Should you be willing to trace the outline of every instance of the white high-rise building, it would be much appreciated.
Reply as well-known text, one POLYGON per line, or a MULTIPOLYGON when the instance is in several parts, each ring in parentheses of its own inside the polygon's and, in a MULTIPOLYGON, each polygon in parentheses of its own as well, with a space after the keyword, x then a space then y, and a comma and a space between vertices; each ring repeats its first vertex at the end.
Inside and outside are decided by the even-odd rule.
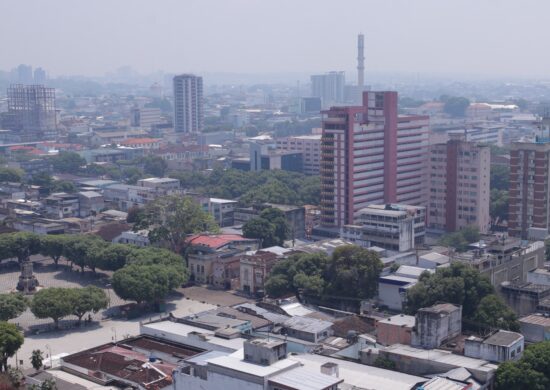
POLYGON ((318 75, 311 75, 311 93, 313 97, 321 98, 323 108, 327 108, 333 105, 340 105, 344 103, 344 98, 345 76, 344 72, 339 72, 333 71, 326 74, 318 75))
POLYGON ((174 77, 173 81, 174 99, 174 124, 176 132, 183 132, 187 133, 200 132, 203 126, 203 88, 202 77, 195 76, 190 74, 182 74, 174 77))

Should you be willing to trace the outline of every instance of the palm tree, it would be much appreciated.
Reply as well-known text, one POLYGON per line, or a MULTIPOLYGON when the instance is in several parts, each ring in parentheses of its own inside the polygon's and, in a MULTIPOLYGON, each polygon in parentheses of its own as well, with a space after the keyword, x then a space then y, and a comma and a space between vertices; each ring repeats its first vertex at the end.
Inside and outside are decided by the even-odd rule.
POLYGON ((44 361, 43 353, 41 350, 37 349, 32 351, 32 354, 30 359, 32 365, 34 369, 38 371, 39 370, 43 367, 43 359, 44 361))

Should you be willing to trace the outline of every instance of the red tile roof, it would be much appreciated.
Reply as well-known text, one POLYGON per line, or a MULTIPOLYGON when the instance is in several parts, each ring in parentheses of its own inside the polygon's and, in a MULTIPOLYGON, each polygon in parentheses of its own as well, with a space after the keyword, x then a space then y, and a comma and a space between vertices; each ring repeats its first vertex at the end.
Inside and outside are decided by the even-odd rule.
POLYGON ((213 249, 217 249, 222 247, 232 242, 237 241, 253 241, 255 240, 244 238, 243 236, 234 234, 221 234, 219 235, 196 235, 188 238, 188 242, 192 245, 202 245, 207 246, 213 249))

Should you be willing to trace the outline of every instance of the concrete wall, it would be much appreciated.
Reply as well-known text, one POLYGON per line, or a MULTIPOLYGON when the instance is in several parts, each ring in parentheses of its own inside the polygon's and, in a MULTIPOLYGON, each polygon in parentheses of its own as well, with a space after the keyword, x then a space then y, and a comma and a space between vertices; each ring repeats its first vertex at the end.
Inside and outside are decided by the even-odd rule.
POLYGON ((379 289, 378 293, 379 297, 379 304, 382 306, 386 306, 392 310, 399 310, 399 311, 403 309, 404 296, 400 295, 400 290, 403 286, 379 282, 379 289))
POLYGON ((510 346, 504 346, 485 343, 480 340, 465 340, 464 351, 464 355, 470 357, 486 360, 499 363, 510 360, 518 360, 522 356, 524 348, 524 339, 522 338, 510 346))
POLYGON ((539 342, 547 340, 550 340, 550 325, 549 327, 542 325, 523 322, 520 319, 520 332, 525 336, 525 341, 530 342, 539 342))

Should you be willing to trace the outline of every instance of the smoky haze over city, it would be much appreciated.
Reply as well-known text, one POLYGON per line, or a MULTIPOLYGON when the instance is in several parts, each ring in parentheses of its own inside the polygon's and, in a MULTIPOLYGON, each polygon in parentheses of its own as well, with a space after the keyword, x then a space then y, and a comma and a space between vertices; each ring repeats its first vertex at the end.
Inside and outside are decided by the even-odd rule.
POLYGON ((368 69, 374 72, 401 72, 405 73, 498 76, 531 78, 547 76, 550 55, 544 46, 548 36, 546 15, 550 14, 550 3, 538 0, 516 1, 435 0, 345 1, 338 3, 324 0, 278 1, 235 0, 229 1, 201 0, 175 1, 120 0, 115 2, 106 0, 87 1, 58 0, 54 2, 5 0, 0 5, 1 16, 0 41, 4 54, 0 59, 0 69, 9 69, 21 63, 40 64, 54 75, 76 75, 99 76, 123 66, 130 66, 143 74, 161 70, 173 73, 182 71, 203 72, 255 73, 318 72, 326 69, 353 70, 348 58, 353 58, 355 49, 350 37, 360 32, 365 33, 368 69))
POLYGON ((544 1, 474 0, 293 0, 1 0, 0 9, 0 390, 550 390, 550 55, 546 47, 550 3, 544 1))

